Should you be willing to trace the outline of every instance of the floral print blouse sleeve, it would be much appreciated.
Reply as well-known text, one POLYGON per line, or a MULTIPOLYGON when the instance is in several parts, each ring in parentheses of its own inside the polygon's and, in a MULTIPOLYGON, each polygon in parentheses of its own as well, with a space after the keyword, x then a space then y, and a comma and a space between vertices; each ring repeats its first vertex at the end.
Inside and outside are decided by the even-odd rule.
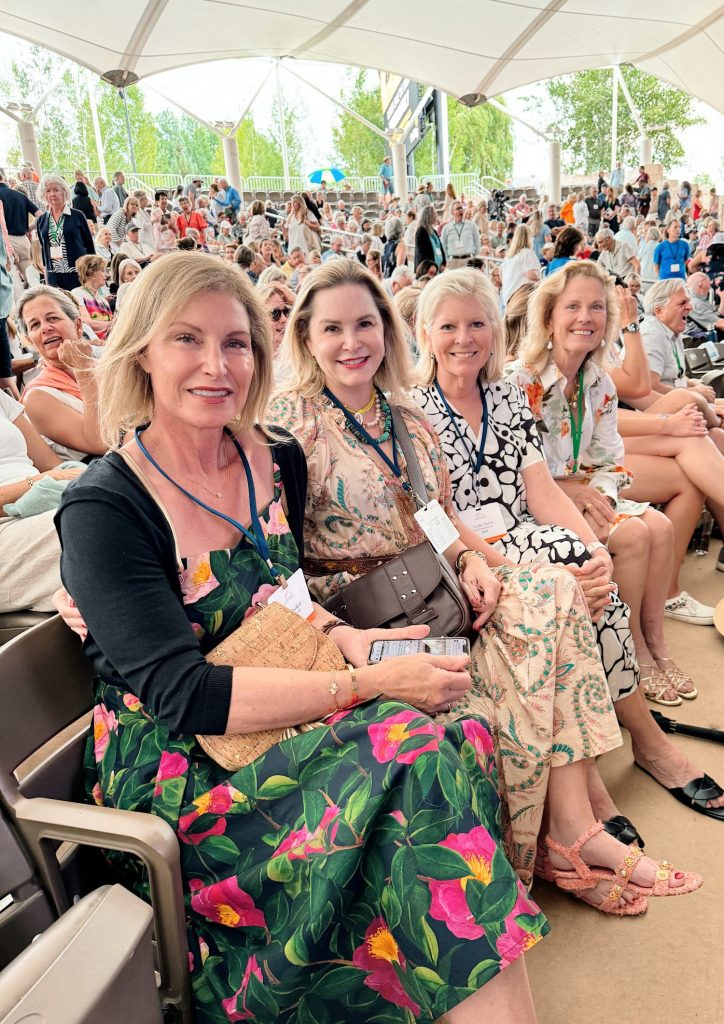
POLYGON ((575 474, 569 410, 564 391, 566 380, 552 361, 538 374, 527 366, 519 366, 510 378, 525 391, 538 430, 547 462, 554 478, 576 477, 599 490, 615 502, 621 490, 632 484, 632 473, 623 465, 624 445, 617 428, 617 397, 614 384, 606 371, 590 362, 584 369, 584 418, 577 470, 575 474))

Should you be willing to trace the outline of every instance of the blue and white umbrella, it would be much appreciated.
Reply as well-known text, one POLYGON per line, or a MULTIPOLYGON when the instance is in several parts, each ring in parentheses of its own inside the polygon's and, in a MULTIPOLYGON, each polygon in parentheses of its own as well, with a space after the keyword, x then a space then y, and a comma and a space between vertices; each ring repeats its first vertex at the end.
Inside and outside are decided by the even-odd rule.
POLYGON ((331 181, 335 183, 342 181, 346 176, 343 171, 335 167, 328 167, 313 171, 309 176, 310 183, 321 184, 323 180, 328 183, 331 181))

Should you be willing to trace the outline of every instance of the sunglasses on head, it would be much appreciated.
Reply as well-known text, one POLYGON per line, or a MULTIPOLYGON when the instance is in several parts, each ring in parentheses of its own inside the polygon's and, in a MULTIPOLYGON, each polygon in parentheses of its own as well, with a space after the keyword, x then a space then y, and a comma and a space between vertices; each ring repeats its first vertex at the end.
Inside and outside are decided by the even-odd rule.
POLYGON ((283 307, 279 308, 275 308, 270 311, 271 317, 273 322, 278 322, 283 314, 288 320, 291 311, 291 307, 283 307))

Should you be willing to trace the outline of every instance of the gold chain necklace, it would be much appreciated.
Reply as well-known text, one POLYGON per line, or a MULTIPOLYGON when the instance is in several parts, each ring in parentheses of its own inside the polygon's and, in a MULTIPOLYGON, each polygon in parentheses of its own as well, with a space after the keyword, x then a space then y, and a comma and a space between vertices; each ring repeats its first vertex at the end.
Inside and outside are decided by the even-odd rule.
POLYGON ((353 410, 353 415, 357 422, 361 424, 363 423, 363 418, 364 414, 370 411, 377 400, 377 393, 374 388, 371 397, 367 404, 358 410, 353 410))
POLYGON ((226 472, 223 487, 218 492, 210 488, 200 480, 192 479, 210 494, 218 498, 222 498, 225 491, 228 485, 230 474, 230 462, 226 445, 226 438, 223 439, 223 447, 225 458, 225 467, 226 472))

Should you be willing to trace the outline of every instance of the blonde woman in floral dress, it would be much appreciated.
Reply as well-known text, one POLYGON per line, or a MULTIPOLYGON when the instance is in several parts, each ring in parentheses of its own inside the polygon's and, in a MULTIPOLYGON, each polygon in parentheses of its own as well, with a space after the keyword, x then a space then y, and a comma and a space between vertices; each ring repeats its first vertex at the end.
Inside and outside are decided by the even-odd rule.
MULTIPOLYGON (((613 279, 594 263, 585 260, 567 265, 539 286, 530 301, 527 336, 519 351, 522 364, 509 378, 526 392, 552 476, 581 512, 584 519, 613 557, 613 577, 630 611, 630 626, 641 671, 642 689, 660 703, 681 703, 681 696, 696 697, 696 689, 672 661, 663 632, 664 605, 672 572, 674 541, 672 524, 662 513, 639 503, 621 501, 618 494, 631 483, 631 474, 622 463, 625 447, 617 429, 617 399, 615 387, 605 368, 609 350, 618 336, 619 319, 613 279), (682 676, 689 687, 679 685, 682 676)), ((724 791, 709 777, 701 773, 656 730, 651 731, 643 695, 638 691, 616 705, 620 722, 632 731, 635 762, 683 803, 708 816, 724 819, 724 791)), ((624 333, 639 328, 635 322, 622 324, 624 333)))
POLYGON ((285 392, 270 405, 270 420, 294 434, 307 456, 308 486, 305 519, 305 569, 313 596, 322 603, 350 581, 424 540, 405 483, 405 464, 393 439, 387 397, 400 406, 425 479, 428 501, 437 499, 461 536, 444 553, 453 564, 464 551, 460 580, 477 615, 475 627, 481 633, 472 650, 473 695, 462 699, 452 713, 437 719, 447 723, 485 713, 496 741, 501 721, 515 748, 496 751, 501 766, 508 852, 514 866, 526 881, 531 880, 544 807, 547 803, 551 841, 566 850, 585 834, 584 860, 602 869, 598 886, 578 860, 579 875, 560 851, 549 854, 563 888, 580 888, 583 899, 611 913, 641 913, 647 906, 623 885, 611 888, 612 868, 635 874, 649 893, 658 865, 647 859, 621 867, 630 850, 605 832, 592 813, 586 786, 586 759, 618 746, 621 742, 586 606, 577 582, 567 571, 548 565, 515 567, 454 516, 449 475, 433 428, 405 395, 411 373, 402 325, 376 280, 352 262, 335 261, 309 277, 301 290, 279 355, 285 370, 285 392), (360 425, 373 443, 366 443, 360 425))

